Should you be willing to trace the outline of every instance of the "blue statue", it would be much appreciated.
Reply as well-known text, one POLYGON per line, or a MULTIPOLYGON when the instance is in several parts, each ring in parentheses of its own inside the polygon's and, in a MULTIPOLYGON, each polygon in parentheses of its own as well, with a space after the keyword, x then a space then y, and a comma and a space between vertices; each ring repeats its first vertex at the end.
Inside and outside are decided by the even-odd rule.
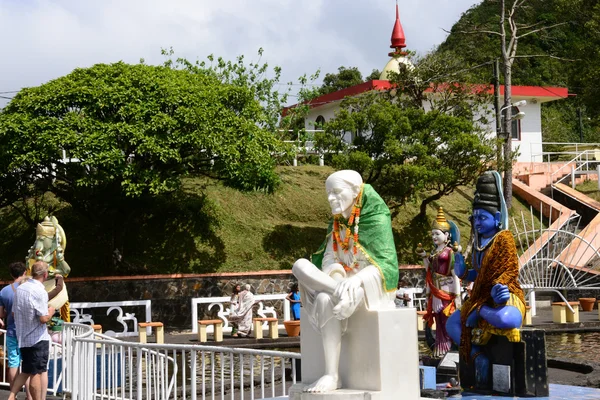
POLYGON ((482 349, 494 334, 504 336, 511 342, 520 342, 520 330, 525 312, 525 304, 524 295, 518 281, 519 270, 517 252, 513 236, 508 229, 508 217, 502 191, 500 175, 495 171, 488 171, 477 179, 471 222, 473 231, 473 250, 469 269, 462 263, 456 263, 455 268, 456 275, 464 281, 474 282, 470 298, 465 301, 461 309, 450 316, 447 323, 447 331, 454 342, 460 345, 460 357, 462 362, 474 363, 476 386, 482 388, 489 387, 489 361, 482 349))

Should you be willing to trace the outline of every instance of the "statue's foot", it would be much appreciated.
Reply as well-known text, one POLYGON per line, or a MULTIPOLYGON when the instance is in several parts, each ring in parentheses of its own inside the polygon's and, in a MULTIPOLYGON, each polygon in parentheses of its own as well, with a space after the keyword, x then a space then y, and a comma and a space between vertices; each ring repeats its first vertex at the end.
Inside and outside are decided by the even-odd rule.
POLYGON ((304 387, 303 390, 305 392, 313 393, 333 391, 337 389, 341 388, 341 382, 337 375, 325 375, 313 383, 304 387))

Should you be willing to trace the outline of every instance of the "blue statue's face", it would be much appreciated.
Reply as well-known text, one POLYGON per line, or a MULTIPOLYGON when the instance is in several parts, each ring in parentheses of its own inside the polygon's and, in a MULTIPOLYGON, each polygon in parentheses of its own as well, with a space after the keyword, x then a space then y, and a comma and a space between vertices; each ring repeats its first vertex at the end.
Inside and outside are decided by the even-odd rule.
POLYGON ((473 224, 479 236, 486 238, 491 237, 499 231, 500 212, 493 214, 483 209, 476 208, 473 212, 473 224))

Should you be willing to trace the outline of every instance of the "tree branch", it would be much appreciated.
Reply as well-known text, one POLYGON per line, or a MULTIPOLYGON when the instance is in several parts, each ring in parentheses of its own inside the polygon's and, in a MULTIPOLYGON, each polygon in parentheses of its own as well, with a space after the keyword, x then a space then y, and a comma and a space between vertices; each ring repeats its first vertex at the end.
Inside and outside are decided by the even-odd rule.
POLYGON ((546 57, 554 59, 572 62, 579 61, 576 59, 571 59, 555 56, 547 54, 538 54, 536 55, 516 55, 512 58, 527 58, 532 57, 530 58, 537 57, 546 57))
POLYGON ((521 35, 516 38, 520 39, 534 33, 549 29, 559 26, 568 24, 570 22, 560 22, 562 23, 558 23, 551 25, 532 30, 521 35))
MULTIPOLYGON (((471 31, 455 31, 456 33, 471 34, 479 34, 484 33, 496 35, 500 36, 501 35, 499 32, 486 30, 473 30, 471 31)), ((441 29, 447 33, 451 33, 451 32, 445 29, 441 29)))

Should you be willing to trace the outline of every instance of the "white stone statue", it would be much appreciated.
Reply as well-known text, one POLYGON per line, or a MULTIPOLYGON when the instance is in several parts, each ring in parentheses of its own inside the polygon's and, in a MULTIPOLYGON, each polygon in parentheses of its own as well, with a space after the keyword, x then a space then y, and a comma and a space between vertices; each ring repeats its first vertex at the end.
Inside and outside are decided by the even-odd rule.
MULTIPOLYGON (((312 262, 306 259, 297 259, 292 270, 299 282, 304 310, 303 317, 308 319, 312 328, 321 334, 324 366, 324 375, 303 388, 303 392, 329 392, 343 387, 339 372, 342 347, 342 338, 351 321, 363 311, 382 310, 395 310, 394 298, 398 280, 398 266, 391 226, 390 212, 386 204, 370 185, 363 183, 359 173, 349 170, 334 172, 326 181, 326 191, 333 215, 325 242, 312 258, 312 262)), ((303 338, 303 372, 305 360, 304 336, 303 338)), ((401 343, 388 343, 391 347, 401 343)))

